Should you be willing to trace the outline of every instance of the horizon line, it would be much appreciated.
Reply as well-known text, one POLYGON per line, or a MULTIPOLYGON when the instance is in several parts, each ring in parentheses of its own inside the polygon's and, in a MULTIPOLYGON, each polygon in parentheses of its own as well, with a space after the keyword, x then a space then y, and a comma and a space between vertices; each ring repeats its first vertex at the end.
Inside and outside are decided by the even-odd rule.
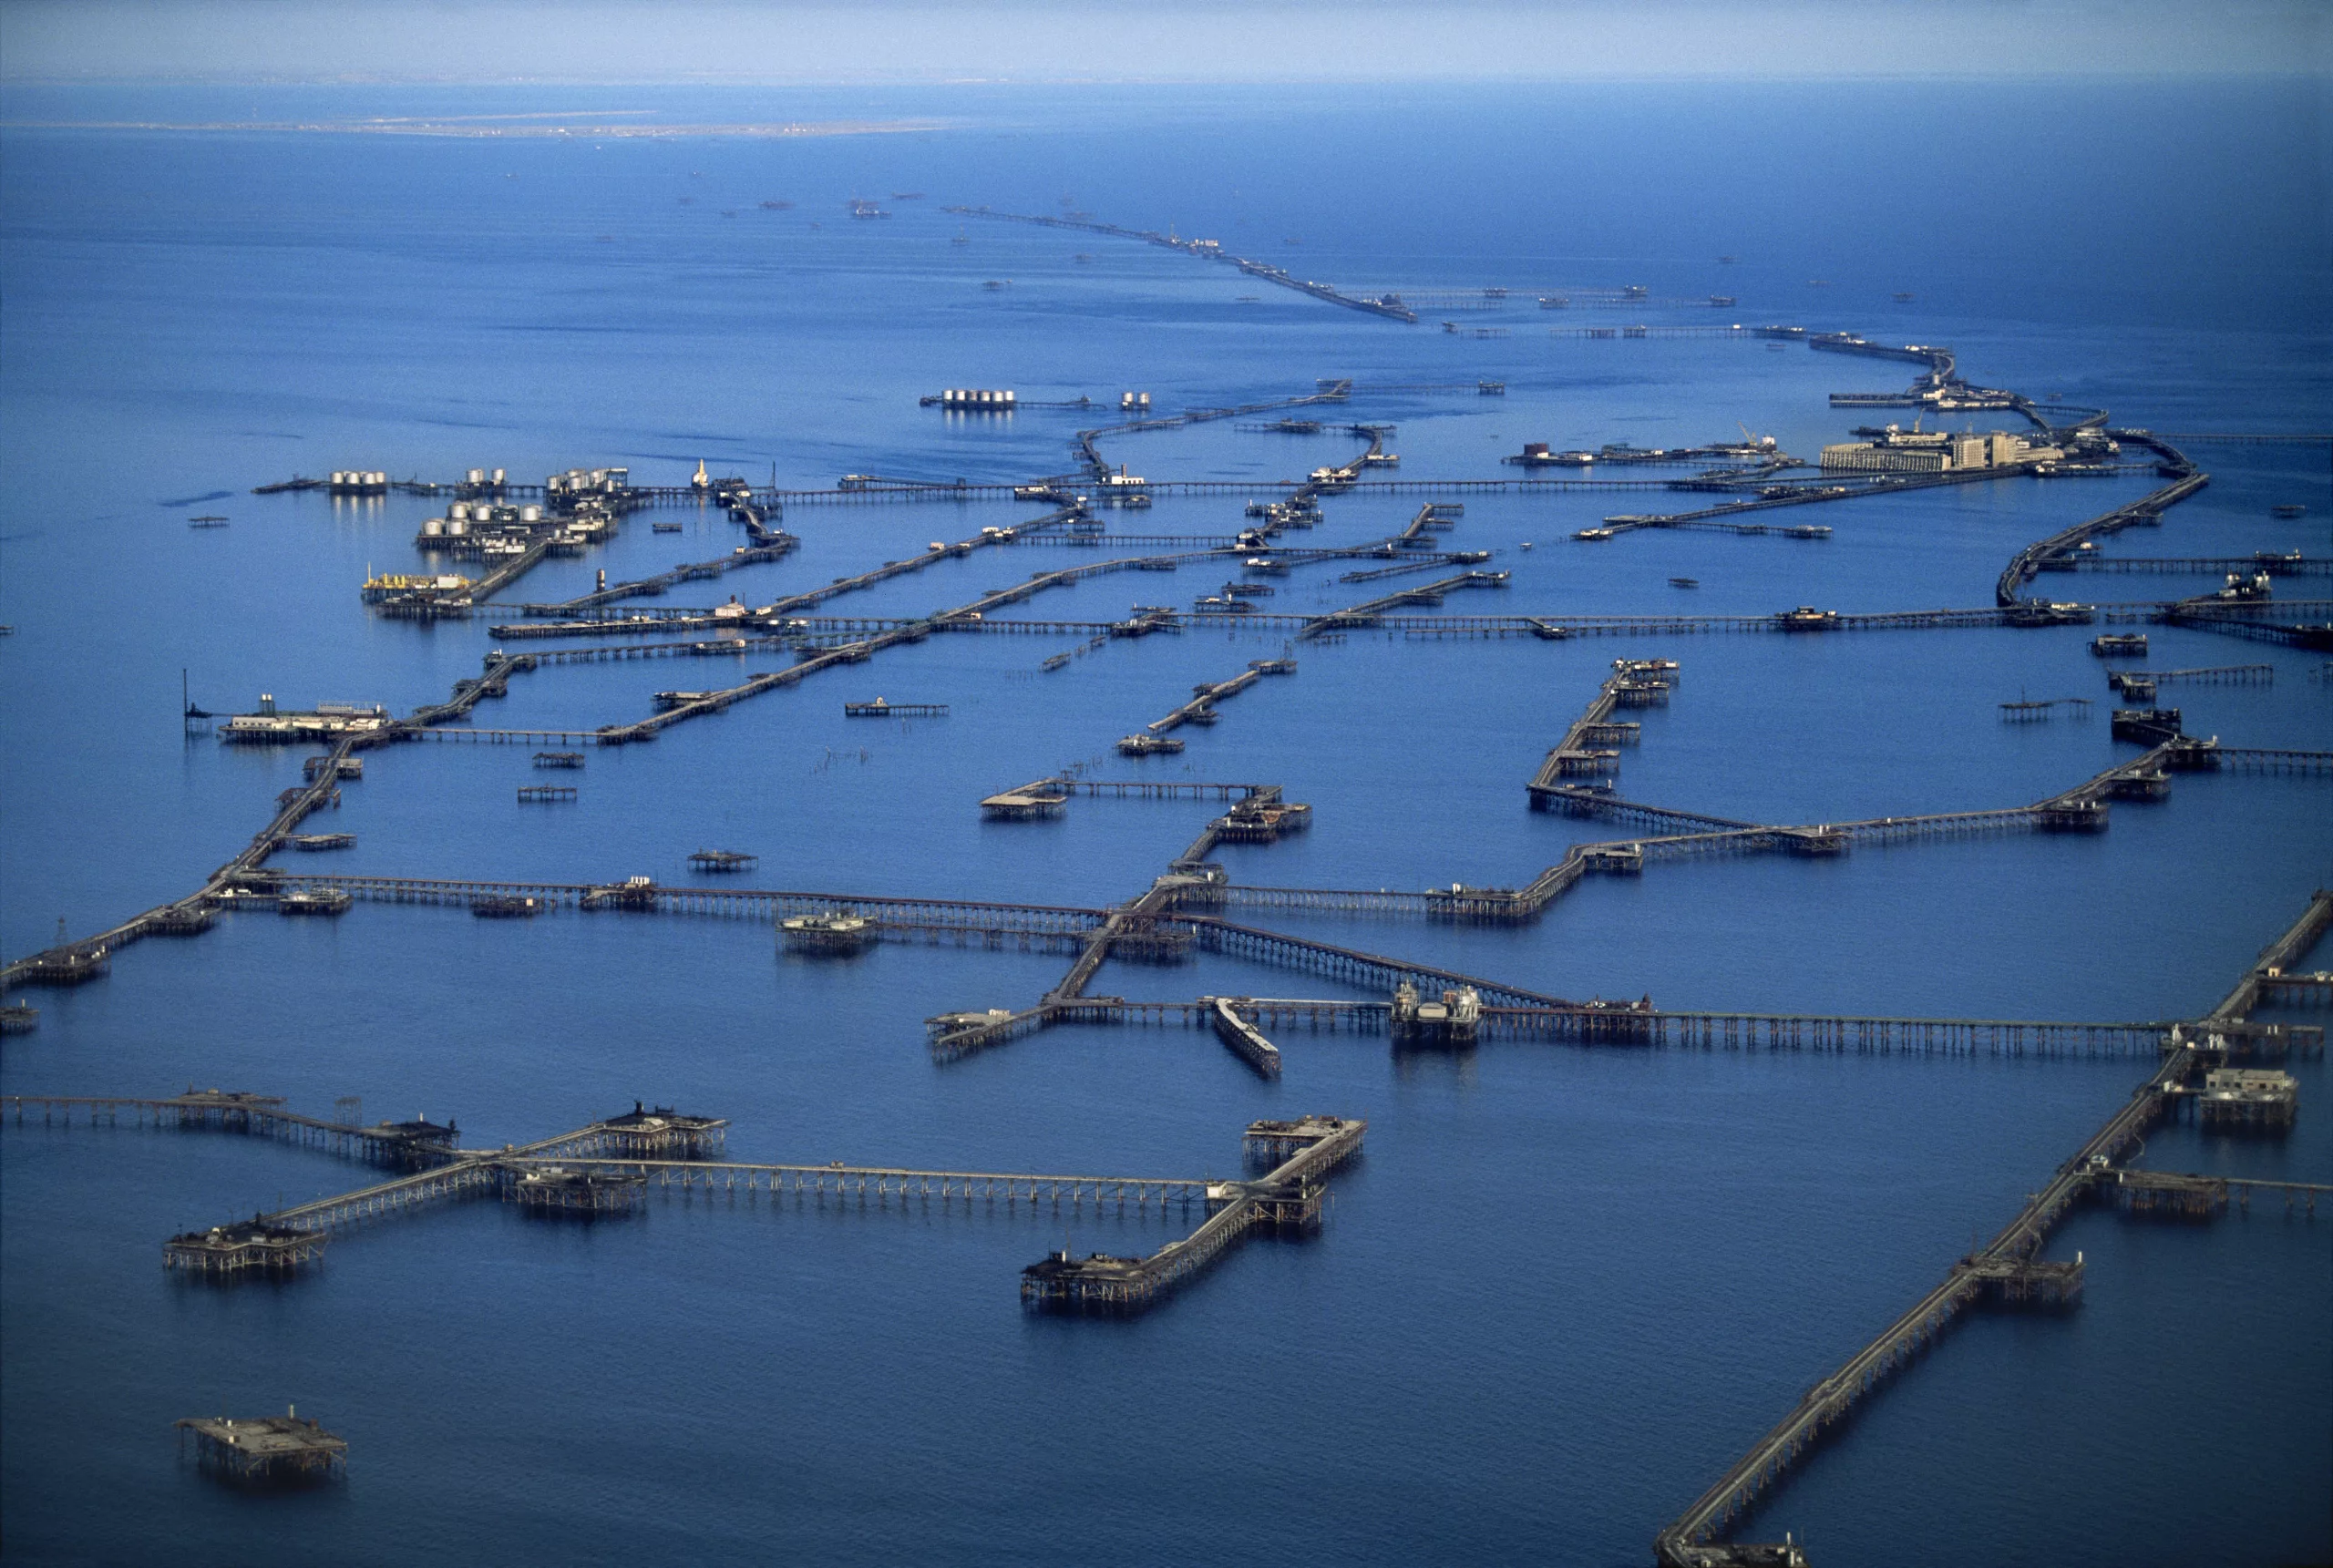
POLYGON ((1348 75, 1080 75, 1042 76, 849 74, 793 76, 704 72, 640 76, 424 74, 413 73, 304 75, 233 73, 88 75, 17 74, 0 67, 0 86, 95 87, 99 86, 375 87, 408 86, 629 87, 997 87, 1078 86, 1249 87, 1259 85, 1320 87, 1411 84, 1510 85, 1724 83, 1835 84, 1915 82, 2193 81, 2222 80, 2315 82, 2333 88, 2333 72, 2304 67, 2061 67, 2028 70, 1768 70, 1581 71, 1563 74, 1464 72, 1348 75))

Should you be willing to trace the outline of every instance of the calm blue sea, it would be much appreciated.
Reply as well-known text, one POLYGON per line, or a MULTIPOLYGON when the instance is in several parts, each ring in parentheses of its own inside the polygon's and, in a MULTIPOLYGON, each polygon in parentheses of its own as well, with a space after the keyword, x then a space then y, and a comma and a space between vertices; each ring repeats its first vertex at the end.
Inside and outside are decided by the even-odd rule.
MULTIPOLYGON (((164 1235, 369 1181, 367 1168, 239 1138, 28 1125, 0 1130, 0 1532, 17 1563, 1644 1563, 1653 1532, 2123 1102, 2142 1062, 1615 1051, 1497 1042, 1465 1057, 1391 1055, 1382 1038, 1286 1033, 1286 1079, 1267 1086, 1197 1030, 1063 1029, 936 1069, 922 1019, 1037 998, 1064 958, 891 945, 844 964, 785 958, 757 921, 586 915, 485 923, 460 910, 362 905, 336 922, 235 915, 197 942, 141 944, 0 1050, 0 1091, 148 1095, 212 1085, 458 1121, 474 1146, 541 1137, 648 1100, 730 1118, 738 1158, 1137 1174, 1231 1173, 1249 1119, 1322 1111, 1372 1122, 1317 1240, 1247 1245, 1167 1307, 1129 1323, 1025 1317, 1015 1271, 1048 1249, 1150 1251, 1188 1221, 668 1200, 627 1223, 550 1226, 484 1204, 375 1225, 286 1285, 190 1289, 157 1266, 164 1235), (213 1488, 174 1457, 171 1419, 295 1404, 351 1440, 344 1487, 260 1500, 213 1488)), ((0 947, 15 955, 184 893, 246 842, 300 758, 181 734, 180 671, 203 707, 437 700, 491 646, 486 625, 371 619, 356 596, 367 570, 412 569, 427 500, 251 496, 262 482, 351 466, 426 476, 616 464, 671 484, 695 466, 817 487, 846 472, 997 481, 1064 470, 1076 413, 950 419, 915 398, 957 384, 1208 406, 1306 392, 1317 377, 1508 392, 1363 392, 1344 416, 1394 424, 1403 477, 1490 477, 1522 443, 1707 442, 1763 431, 1804 455, 1858 422, 1826 394, 1900 386, 1906 366, 1717 339, 1580 341, 1549 326, 1780 321, 1954 346, 1973 380, 2096 405, 2160 431, 2328 430, 2333 319, 2322 84, 1372 89, 9 89, 0 157, 0 947), (548 139, 55 128, 635 110, 669 123, 914 118, 930 129, 798 139, 548 139), (1510 308, 1403 328, 1141 245, 942 214, 950 201, 1177 229, 1360 291, 1512 290, 1510 308), (1739 306, 1542 313, 1532 298, 1627 285, 1739 306)), ((1680 660, 1682 684, 1622 764, 1627 795, 1727 816, 1799 823, 2020 804, 2067 788, 2119 757, 2087 629, 1548 642, 1351 637, 1241 696, 1145 776, 1276 781, 1316 809, 1309 835, 1220 854, 1236 882, 1373 888, 1524 881, 1600 827, 1526 811, 1523 784, 1619 654, 1680 660), (2000 702, 2089 696, 2091 717, 2005 726, 2000 702)), ((1120 643, 1043 673, 1074 637, 935 638, 624 750, 591 753, 572 807, 517 809, 529 749, 418 744, 375 754, 324 826, 359 838, 320 869, 386 876, 685 881, 697 847, 758 853, 754 886, 1085 904, 1132 897, 1201 826, 1207 805, 1080 800, 1058 825, 982 825, 980 796, 1079 762, 1126 777, 1110 743, 1282 645, 1283 633, 1210 632, 1120 643), (843 700, 949 702, 945 721, 847 724, 843 700)), ((2051 1245, 2089 1263, 2087 1304, 2064 1319, 1975 1315, 1863 1409, 1751 1522, 1845 1565, 2292 1563, 2333 1558, 2333 1210, 2289 1220, 2274 1203, 2205 1228, 2077 1214, 2051 1245)), ((1516 931, 1253 911, 1256 922, 1557 992, 1695 1008, 2112 1020, 2201 1013, 2333 872, 2324 780, 2195 774, 2095 838, 1997 837, 1803 861, 1722 860, 1592 882, 1516 931)), ((1452 548, 1493 549, 1512 584, 1448 606, 1561 614, 1982 606, 2018 547, 2149 487, 2143 477, 1975 487, 1826 509, 1827 541, 1661 532, 1580 546, 1571 532, 1654 497, 1470 497, 1452 548)), ((2186 558, 2333 548, 2326 447, 2196 445, 2212 487, 2112 551, 2186 558)), ((2323 655, 2155 628, 2153 665, 2273 664, 2274 683, 2165 688, 2193 730, 2237 745, 2333 749, 2333 678, 2323 655)), ((663 602, 760 601, 1033 512, 983 504, 793 509, 800 551, 663 602)), ((547 667, 479 710, 483 725, 593 728, 780 659, 547 667)), ((1120 437, 1109 452, 1150 477, 1268 481, 1348 457, 1353 441, 1212 428, 1120 437)), ((2298 1128, 2274 1144, 2158 1131, 2147 1165, 2333 1183, 2333 1079, 2304 1062, 2298 1128)), ((539 600, 726 552, 742 536, 718 515, 675 511, 522 584, 539 600)), ((977 552, 835 607, 917 614, 1092 555, 1043 546, 977 552)), ((1183 969, 1108 966, 1094 989, 1135 997, 1353 994, 1318 978, 1212 958, 1183 969)), ((1215 590, 1191 568, 1048 592, 1023 613, 1093 620, 1215 590)), ((1170 535, 1232 532, 1239 497, 1168 498, 1113 526, 1170 535)), ((1418 500, 1341 497, 1306 545, 1381 538, 1418 500)), ((2089 599, 2158 599, 2215 586, 2185 575, 2044 579, 2089 599)), ((1270 609, 1322 611, 1376 592, 1317 569, 1282 580, 1270 609)))

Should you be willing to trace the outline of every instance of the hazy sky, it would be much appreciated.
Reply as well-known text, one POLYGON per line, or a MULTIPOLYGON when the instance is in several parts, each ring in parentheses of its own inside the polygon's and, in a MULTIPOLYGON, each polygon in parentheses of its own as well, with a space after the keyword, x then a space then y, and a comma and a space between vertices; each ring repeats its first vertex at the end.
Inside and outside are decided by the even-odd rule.
POLYGON ((1546 79, 1663 77, 2328 74, 2333 63, 2333 0, 1466 0, 1443 5, 1372 0, 897 0, 694 4, 660 0, 0 0, 0 76, 20 79, 750 81, 1546 79))

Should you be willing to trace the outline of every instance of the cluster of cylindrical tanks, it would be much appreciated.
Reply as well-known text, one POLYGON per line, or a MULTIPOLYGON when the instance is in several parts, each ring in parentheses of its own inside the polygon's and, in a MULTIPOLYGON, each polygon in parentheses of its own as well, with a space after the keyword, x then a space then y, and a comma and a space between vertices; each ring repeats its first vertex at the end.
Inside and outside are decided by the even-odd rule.
POLYGON ((629 467, 609 467, 586 470, 577 468, 548 477, 545 482, 546 494, 553 497, 612 492, 625 489, 629 485, 629 467))
POLYGON ((330 472, 327 483, 329 492, 335 495, 385 495, 388 485, 387 475, 383 471, 348 470, 334 470, 330 472))
POLYGON ((997 411, 1010 411, 1016 406, 1016 394, 1012 390, 968 389, 944 389, 940 400, 943 409, 975 409, 997 411))
POLYGON ((506 527, 532 527, 544 521, 543 507, 538 505, 512 506, 481 502, 452 502, 444 518, 432 518, 424 521, 421 530, 422 538, 466 537, 474 528, 506 527))

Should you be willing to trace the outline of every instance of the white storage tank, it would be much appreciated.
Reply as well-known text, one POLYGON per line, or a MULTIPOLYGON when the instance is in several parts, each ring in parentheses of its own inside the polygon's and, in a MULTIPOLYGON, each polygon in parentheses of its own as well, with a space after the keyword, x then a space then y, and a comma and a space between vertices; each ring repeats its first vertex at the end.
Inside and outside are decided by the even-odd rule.
POLYGON ((425 538, 442 536, 446 529, 446 519, 432 517, 423 523, 422 533, 425 538))
POLYGON ((505 483, 505 470, 498 467, 492 470, 492 481, 495 485, 499 486, 505 483))
POLYGON ((468 483, 474 486, 484 484, 486 477, 485 470, 476 467, 468 470, 466 477, 468 483))
POLYGON ((459 537, 466 536, 470 526, 467 520, 456 518, 447 521, 447 531, 449 536, 459 537))
POLYGON ((519 521, 530 524, 540 522, 542 518, 542 507, 538 505, 528 505, 519 508, 519 521))

